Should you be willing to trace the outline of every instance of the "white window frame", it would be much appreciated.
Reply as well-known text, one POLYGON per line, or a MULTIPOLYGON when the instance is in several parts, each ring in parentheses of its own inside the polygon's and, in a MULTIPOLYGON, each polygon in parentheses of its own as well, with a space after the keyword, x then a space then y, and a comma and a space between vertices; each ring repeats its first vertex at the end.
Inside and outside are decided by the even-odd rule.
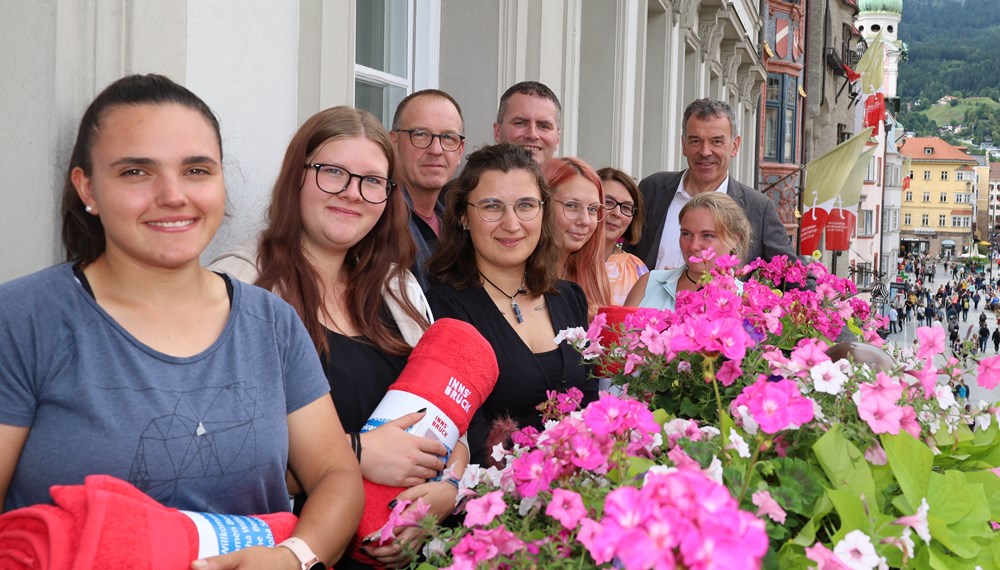
MULTIPOLYGON (((395 75, 354 62, 354 84, 351 91, 356 90, 356 83, 359 81, 385 87, 395 87, 403 89, 404 96, 424 88, 437 88, 439 84, 440 54, 440 22, 441 0, 406 0, 407 11, 406 32, 406 77, 395 75)), ((386 128, 390 128, 395 109, 389 101, 383 101, 382 112, 386 128)), ((357 29, 356 34, 364 33, 364 30, 357 29)))

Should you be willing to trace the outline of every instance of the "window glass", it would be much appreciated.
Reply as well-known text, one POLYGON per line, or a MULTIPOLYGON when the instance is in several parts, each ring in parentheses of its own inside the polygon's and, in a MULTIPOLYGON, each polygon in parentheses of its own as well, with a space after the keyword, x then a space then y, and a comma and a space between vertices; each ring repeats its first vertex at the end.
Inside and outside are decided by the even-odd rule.
POLYGON ((366 0, 357 3, 356 63, 375 70, 397 76, 405 77, 407 73, 408 36, 407 31, 407 0, 366 0))
POLYGON ((779 130, 778 119, 778 109, 774 107, 768 107, 765 112, 765 139, 764 158, 777 159, 778 134, 779 130))
POLYGON ((412 88, 410 61, 412 57, 413 38, 410 28, 411 0, 367 0, 357 3, 357 18, 355 80, 355 106, 373 113, 388 129, 395 107, 412 88))

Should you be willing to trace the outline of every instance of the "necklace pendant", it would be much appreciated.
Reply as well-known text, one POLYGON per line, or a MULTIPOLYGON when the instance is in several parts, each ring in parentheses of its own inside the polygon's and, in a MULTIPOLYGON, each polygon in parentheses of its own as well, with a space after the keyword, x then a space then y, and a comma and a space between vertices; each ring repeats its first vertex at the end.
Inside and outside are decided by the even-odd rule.
POLYGON ((511 306, 518 324, 523 323, 523 316, 521 311, 519 305, 516 300, 512 298, 511 301, 511 306))

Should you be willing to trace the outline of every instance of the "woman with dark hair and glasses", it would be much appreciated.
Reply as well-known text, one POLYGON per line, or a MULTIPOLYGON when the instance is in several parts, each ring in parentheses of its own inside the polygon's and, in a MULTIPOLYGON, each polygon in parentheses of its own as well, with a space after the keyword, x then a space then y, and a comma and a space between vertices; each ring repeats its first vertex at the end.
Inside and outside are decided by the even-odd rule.
MULTIPOLYGON (((81 485, 88 474, 106 474, 128 481, 166 506, 192 511, 240 515, 289 511, 286 469, 310 494, 314 502, 303 511, 287 548, 250 547, 215 559, 192 562, 193 568, 303 568, 334 563, 344 551, 362 514, 361 477, 308 335, 293 309, 274 295, 203 268, 198 259, 220 226, 226 204, 221 141, 217 119, 201 98, 161 75, 133 75, 116 81, 99 94, 83 115, 64 184, 62 200, 63 238, 68 262, 0 286, 0 491, 6 510, 48 502, 51 485, 81 485)), ((140 566, 148 566, 150 549, 132 548, 140 566)))
POLYGON ((590 317, 595 315, 598 307, 611 305, 613 301, 605 267, 605 217, 607 213, 603 186, 596 172, 581 159, 564 157, 547 160, 542 170, 546 182, 552 190, 552 204, 560 249, 559 276, 580 285, 587 297, 590 317))
POLYGON ((605 266, 615 304, 622 305, 636 281, 650 271, 639 258, 622 250, 625 244, 635 245, 641 236, 643 223, 643 205, 642 196, 634 180, 622 171, 612 167, 605 167, 596 172, 602 181, 605 197, 606 216, 605 253, 606 257, 605 266))
POLYGON ((467 156, 467 162, 448 194, 439 248, 427 263, 432 286, 427 295, 437 318, 452 317, 471 323, 494 346, 500 371, 496 386, 475 417, 468 430, 472 461, 485 465, 489 452, 487 436, 496 419, 509 417, 520 426, 543 427, 537 405, 547 399, 547 390, 564 391, 572 387, 583 390, 586 402, 596 398, 596 382, 590 378, 577 353, 566 344, 558 345, 553 340, 560 329, 587 325, 587 301, 580 286, 557 278, 560 253, 550 192, 530 151, 509 143, 484 147, 467 156))
MULTIPOLYGON (((273 190, 267 225, 257 244, 244 245, 214 261, 212 267, 279 294, 294 307, 305 324, 320 355, 338 414, 359 458, 363 477, 378 484, 409 488, 400 497, 406 499, 424 498, 436 516, 445 517, 454 507, 457 489, 447 482, 427 482, 445 467, 446 448, 441 443, 403 431, 421 419, 425 413, 412 413, 363 434, 358 434, 403 368, 411 350, 430 323, 431 317, 422 289, 408 269, 415 258, 415 245, 407 227, 408 211, 402 195, 388 178, 394 157, 388 134, 372 114, 343 105, 319 112, 301 126, 289 144, 273 190)), ((400 533, 400 540, 385 546, 365 546, 366 553, 386 565, 406 564, 399 544, 417 534, 414 528, 400 533)), ((469 458, 466 447, 458 445, 449 460, 461 474, 469 458)), ((337 568, 368 567, 355 560, 343 560, 337 568)))

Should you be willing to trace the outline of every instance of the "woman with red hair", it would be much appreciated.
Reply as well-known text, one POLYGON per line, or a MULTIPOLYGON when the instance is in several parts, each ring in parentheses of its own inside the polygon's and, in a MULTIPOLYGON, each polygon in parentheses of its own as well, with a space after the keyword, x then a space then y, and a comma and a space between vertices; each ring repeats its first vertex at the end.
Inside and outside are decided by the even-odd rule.
POLYGON ((579 158, 564 157, 549 159, 542 168, 547 185, 551 188, 560 254, 559 277, 580 284, 587 298, 589 316, 593 317, 598 307, 611 305, 613 302, 605 266, 605 199, 602 182, 594 169, 579 158))

